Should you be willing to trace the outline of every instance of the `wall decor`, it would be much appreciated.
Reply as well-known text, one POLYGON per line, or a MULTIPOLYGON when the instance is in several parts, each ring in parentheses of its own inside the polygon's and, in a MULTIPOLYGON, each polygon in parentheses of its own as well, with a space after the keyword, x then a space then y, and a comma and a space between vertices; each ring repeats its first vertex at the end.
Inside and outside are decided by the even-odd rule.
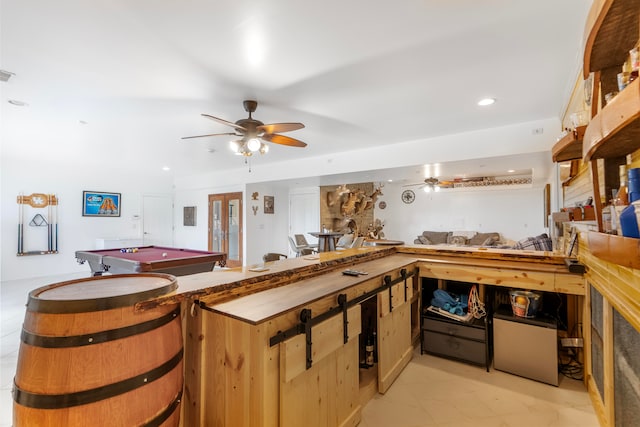
POLYGON ((374 221, 374 208, 383 194, 383 183, 363 182, 365 183, 350 183, 338 185, 320 186, 320 203, 321 223, 330 230, 357 234, 363 237, 368 225, 374 221))
POLYGON ((120 217, 121 210, 121 193, 102 192, 90 191, 83 191, 83 216, 102 217, 120 217))
MULTIPOLYGON (((55 194, 34 193, 28 196, 22 195, 17 196, 18 210, 18 243, 17 256, 32 255, 54 254, 58 253, 58 223, 57 216, 58 200, 55 194), (28 234, 35 236, 46 228, 47 249, 25 251, 25 233, 24 222, 25 214, 28 218, 32 218, 28 222, 29 230, 34 230, 28 234), (46 212, 42 211, 46 208, 46 212)), ((41 235, 39 240, 43 242, 45 236, 41 235)))
POLYGON ((185 206, 183 209, 183 225, 186 226, 196 226, 196 207, 194 206, 185 206))
POLYGON ((258 192, 253 192, 251 198, 252 196, 252 200, 258 200, 259 194, 258 192))
POLYGON ((267 214, 274 214, 274 196, 264 196, 264 213, 267 214))
POLYGON ((252 206, 252 208, 254 216, 257 215, 258 209, 259 211, 259 207, 257 205, 253 205, 255 206, 252 206))
POLYGON ((384 209, 388 206, 387 205, 385 201, 380 201, 378 206, 379 206, 380 209, 384 209))
POLYGON ((401 198, 404 203, 408 204, 412 203, 415 199, 415 194, 413 190, 404 190, 401 195, 401 198))

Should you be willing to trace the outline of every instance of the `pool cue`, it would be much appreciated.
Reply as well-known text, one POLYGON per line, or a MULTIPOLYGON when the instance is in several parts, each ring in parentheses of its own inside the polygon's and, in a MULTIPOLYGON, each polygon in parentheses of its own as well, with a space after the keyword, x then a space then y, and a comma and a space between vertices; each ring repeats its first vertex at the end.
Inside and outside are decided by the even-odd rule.
POLYGON ((53 222, 52 224, 53 218, 53 205, 52 207, 53 200, 53 196, 54 195, 50 194, 47 197, 49 204, 48 208, 49 214, 49 222, 47 225, 47 232, 49 239, 49 252, 53 252, 53 222))
MULTIPOLYGON (((58 201, 56 197, 55 202, 55 250, 57 253, 58 243, 58 201)), ((54 197, 55 199, 55 194, 54 197)))
POLYGON ((22 238, 23 240, 22 231, 22 218, 23 214, 22 209, 22 192, 18 197, 18 206, 19 204, 18 211, 18 254, 22 254, 22 238))

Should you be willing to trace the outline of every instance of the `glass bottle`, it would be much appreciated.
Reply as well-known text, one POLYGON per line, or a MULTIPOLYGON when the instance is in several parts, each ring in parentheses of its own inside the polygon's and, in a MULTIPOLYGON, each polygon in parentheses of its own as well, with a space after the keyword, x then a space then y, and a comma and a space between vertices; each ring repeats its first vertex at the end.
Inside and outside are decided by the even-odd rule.
POLYGON ((626 165, 620 165, 619 169, 620 173, 620 186, 615 197, 614 201, 614 205, 618 206, 627 205, 629 204, 627 187, 626 184, 626 165))

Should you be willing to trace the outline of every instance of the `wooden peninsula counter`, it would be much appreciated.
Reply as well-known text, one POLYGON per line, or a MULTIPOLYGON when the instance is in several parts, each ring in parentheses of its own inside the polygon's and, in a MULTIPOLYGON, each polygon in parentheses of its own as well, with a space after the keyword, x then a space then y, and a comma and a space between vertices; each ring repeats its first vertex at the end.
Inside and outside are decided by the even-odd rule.
POLYGON ((355 426, 360 422, 362 406, 376 393, 385 393, 411 358, 420 334, 420 278, 452 280, 488 285, 531 289, 576 295, 580 300, 584 294, 583 275, 569 273, 562 256, 553 253, 415 245, 392 247, 365 247, 267 263, 263 272, 245 267, 179 277, 177 293, 138 304, 140 310, 169 303, 182 302, 185 346, 185 386, 181 422, 182 426, 355 426), (363 366, 365 342, 372 337, 372 330, 377 333, 376 361, 373 367, 363 366), (354 277, 342 274, 348 268, 368 273, 354 277))

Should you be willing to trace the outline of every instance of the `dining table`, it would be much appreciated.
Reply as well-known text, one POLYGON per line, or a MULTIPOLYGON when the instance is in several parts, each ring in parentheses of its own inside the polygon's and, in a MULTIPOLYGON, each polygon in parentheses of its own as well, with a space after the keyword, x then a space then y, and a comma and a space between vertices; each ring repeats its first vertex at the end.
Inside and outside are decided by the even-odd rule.
POLYGON ((344 232, 328 231, 323 231, 317 232, 309 232, 307 233, 317 238, 318 238, 318 252, 327 252, 336 250, 336 246, 337 240, 345 234, 344 232))

